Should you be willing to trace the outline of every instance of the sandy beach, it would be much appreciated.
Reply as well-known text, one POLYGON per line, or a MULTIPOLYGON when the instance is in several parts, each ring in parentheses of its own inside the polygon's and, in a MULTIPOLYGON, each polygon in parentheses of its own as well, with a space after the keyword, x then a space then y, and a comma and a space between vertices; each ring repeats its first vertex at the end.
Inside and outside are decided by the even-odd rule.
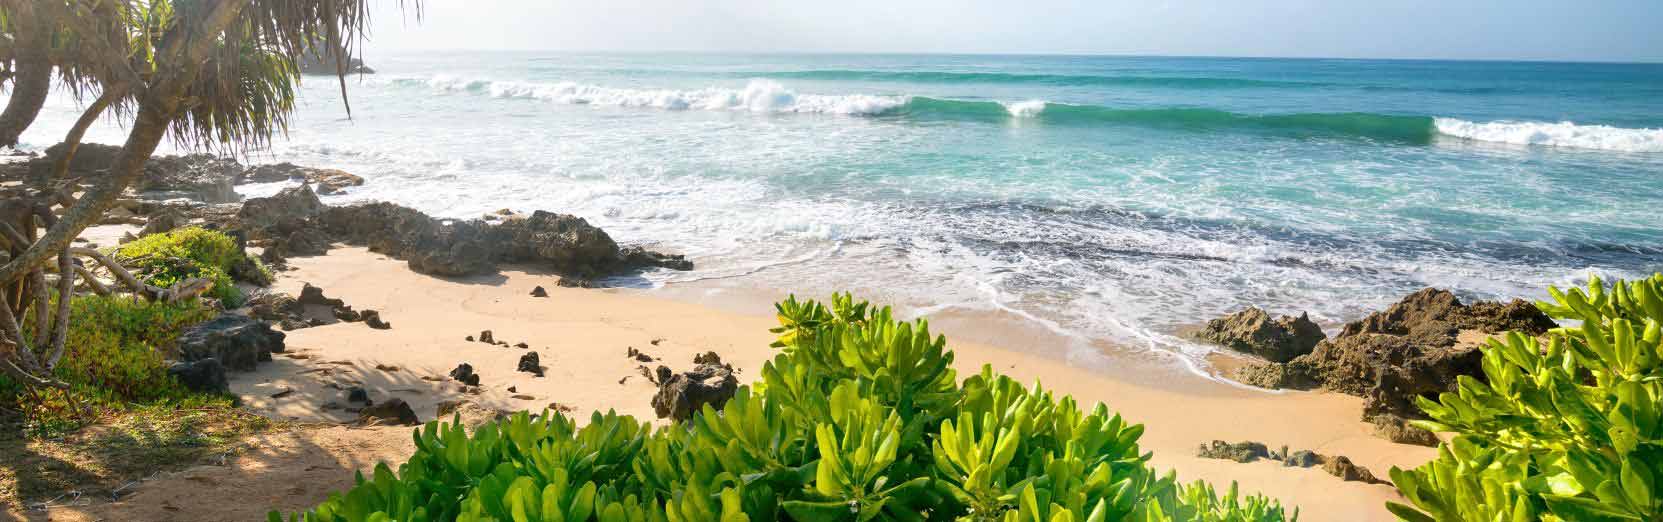
MULTIPOLYGON (((396 396, 409 402, 424 422, 434 418, 439 402, 462 399, 493 409, 537 411, 552 405, 582 419, 592 410, 611 410, 652 419, 651 397, 655 390, 625 353, 633 346, 674 368, 689 366, 694 355, 714 350, 740 370, 741 382, 755 380, 755 371, 770 355, 771 308, 759 306, 745 314, 666 298, 650 290, 559 288, 557 276, 510 267, 490 276, 446 280, 414 273, 402 263, 358 247, 341 247, 324 256, 294 258, 274 288, 296 294, 306 282, 358 309, 377 309, 393 328, 379 331, 358 323, 342 323, 288 332, 288 350, 255 372, 233 375, 232 388, 250 410, 277 418, 322 425, 351 420, 351 413, 324 405, 345 402, 342 388, 361 383, 377 401, 396 396), (445 375, 462 361, 471 364, 482 378, 478 393, 469 393, 445 375), (514 370, 526 350, 538 351, 547 370, 543 378, 514 370), (510 345, 525 342, 529 348, 495 346, 464 340, 484 330, 510 345), (546 299, 529 295, 537 285, 549 290, 546 299)), ((988 363, 1006 374, 1075 396, 1083 404, 1101 403, 1148 428, 1141 441, 1157 468, 1176 470, 1181 480, 1205 479, 1223 488, 1232 481, 1299 507, 1303 520, 1392 520, 1382 503, 1398 498, 1391 486, 1345 482, 1316 468, 1292 468, 1265 461, 1248 464, 1197 458, 1196 446, 1212 440, 1251 440, 1345 456, 1383 476, 1391 466, 1415 466, 1434 456, 1434 449, 1393 443, 1373 436, 1359 417, 1361 399, 1331 392, 1258 392, 1170 370, 1140 376, 1135 362, 1122 369, 1085 369, 1011 348, 953 340, 952 330, 946 328, 961 376, 988 363)), ((207 465, 145 482, 120 503, 51 510, 49 520, 241 520, 262 516, 266 509, 293 510, 313 506, 330 492, 350 485, 350 470, 368 470, 383 459, 396 464, 412 451, 408 427, 329 427, 299 429, 250 441, 247 451, 222 465, 207 465)))

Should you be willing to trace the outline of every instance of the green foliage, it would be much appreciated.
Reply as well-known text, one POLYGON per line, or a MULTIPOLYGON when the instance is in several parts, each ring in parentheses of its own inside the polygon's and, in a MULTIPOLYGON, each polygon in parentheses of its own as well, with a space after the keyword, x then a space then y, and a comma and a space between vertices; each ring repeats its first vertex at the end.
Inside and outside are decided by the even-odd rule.
MULTIPOLYGON (((177 303, 153 303, 131 297, 81 296, 71 300, 71 321, 64 356, 54 373, 56 377, 72 387, 67 392, 46 389, 28 390, 0 375, 0 400, 7 408, 25 412, 41 431, 54 431, 75 425, 77 405, 119 410, 129 404, 180 399, 187 396, 186 391, 169 376, 158 348, 170 345, 187 327, 214 317, 214 312, 194 301, 177 303)), ((25 320, 25 336, 31 336, 32 320, 25 320)))
POLYGON ((238 264, 251 263, 269 280, 269 271, 240 250, 233 239, 222 233, 193 226, 143 237, 119 247, 114 253, 118 260, 136 270, 145 274, 148 282, 158 287, 167 288, 182 281, 197 278, 205 278, 213 281, 213 287, 207 294, 232 307, 240 305, 244 296, 235 286, 231 276, 238 264))
POLYGON ((1540 302, 1537 306, 1556 318, 1580 321, 1580 326, 1554 329, 1546 343, 1514 333, 1503 340, 1491 339, 1484 350, 1483 369, 1488 382, 1462 377, 1457 392, 1441 394, 1438 401, 1421 400, 1420 407, 1433 419, 1423 427, 1459 434, 1432 461, 1411 471, 1392 469, 1392 480, 1414 507, 1390 503, 1391 510, 1403 519, 1421 521, 1569 520, 1574 521, 1663 520, 1663 420, 1663 273, 1647 279, 1605 286, 1595 277, 1586 290, 1549 288, 1555 303, 1540 302))
POLYGON ((395 472, 384 463, 350 489, 289 521, 517 521, 686 522, 932 520, 1035 522, 1167 521, 1281 521, 1285 515, 1278 501, 1239 495, 1233 485, 1222 497, 1204 482, 1186 486, 1151 469, 1137 442, 1143 430, 1098 405, 1086 413, 1069 396, 1057 397, 1037 385, 1027 388, 988 367, 959 382, 944 338, 932 335, 925 321, 897 322, 889 311, 843 296, 826 305, 789 299, 778 305, 780 354, 761 368, 762 382, 741 388, 720 413, 708 406, 685 423, 657 429, 625 415, 594 413, 583 427, 557 413, 521 414, 479 427, 470 437, 457 423, 431 423, 415 432, 417 452, 395 472))

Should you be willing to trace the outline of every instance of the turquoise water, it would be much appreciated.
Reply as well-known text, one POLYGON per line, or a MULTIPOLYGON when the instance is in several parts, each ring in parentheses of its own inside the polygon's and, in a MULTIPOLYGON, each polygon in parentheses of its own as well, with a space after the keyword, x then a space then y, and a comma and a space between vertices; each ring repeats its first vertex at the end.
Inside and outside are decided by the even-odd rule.
MULTIPOLYGON (((1471 297, 1538 296, 1544 284, 1573 282, 1591 272, 1630 276, 1663 268, 1663 65, 1402 61, 1000 56, 587 55, 536 53, 432 53, 369 57, 380 74, 351 79, 353 118, 346 120, 333 79, 308 81, 292 133, 255 158, 337 166, 369 178, 367 186, 334 200, 388 199, 447 216, 469 217, 502 207, 582 214, 623 240, 688 253, 701 267, 691 273, 658 273, 619 283, 760 288, 818 294, 844 288, 919 307, 1009 311, 1080 339, 1105 339, 1191 357, 1206 350, 1170 336, 1176 329, 1252 303, 1283 312, 1309 310, 1317 320, 1347 321, 1425 285, 1452 287, 1471 297)), ((74 113, 59 99, 44 128, 65 129, 74 113)), ((42 147, 62 132, 35 132, 24 141, 42 147)))

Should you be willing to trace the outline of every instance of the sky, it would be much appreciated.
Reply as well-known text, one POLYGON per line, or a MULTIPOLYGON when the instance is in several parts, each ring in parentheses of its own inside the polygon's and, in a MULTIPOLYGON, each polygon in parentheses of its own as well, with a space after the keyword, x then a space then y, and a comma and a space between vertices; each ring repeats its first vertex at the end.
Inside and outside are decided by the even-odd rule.
POLYGON ((1476 59, 1663 62, 1663 1, 1653 0, 1005 0, 425 0, 420 24, 389 0, 378 0, 368 52, 428 49, 499 49, 503 50, 1059 54, 1476 59))

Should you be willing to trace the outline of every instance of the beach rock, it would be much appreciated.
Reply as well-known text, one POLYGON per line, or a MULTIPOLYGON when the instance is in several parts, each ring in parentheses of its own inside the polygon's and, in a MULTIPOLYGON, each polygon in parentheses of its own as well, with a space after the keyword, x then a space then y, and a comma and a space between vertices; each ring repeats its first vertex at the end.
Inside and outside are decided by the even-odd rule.
POLYGON ((1476 303, 1471 306, 1465 305, 1450 291, 1427 287, 1410 295, 1385 310, 1345 325, 1340 337, 1373 333, 1415 337, 1445 345, 1454 343, 1455 332, 1464 329, 1478 330, 1485 333, 1516 331, 1530 335, 1541 335, 1558 325, 1552 319, 1527 301, 1516 299, 1506 303, 1490 301, 1476 303))
POLYGON ((1282 460, 1283 466, 1307 468, 1322 464, 1323 456, 1309 450, 1299 450, 1287 454, 1282 460))
POLYGON ((521 356, 518 362, 517 371, 527 373, 531 373, 538 377, 544 377, 544 372, 543 368, 540 364, 540 358, 537 352, 533 351, 525 353, 521 356))
POLYGON ((211 358, 216 359, 228 369, 240 371, 254 371, 257 362, 270 360, 271 354, 284 352, 284 334, 273 330, 267 323, 246 316, 227 313, 207 322, 191 327, 181 334, 176 344, 181 359, 190 362, 211 358))
POLYGON ((420 424, 419 419, 411 407, 401 398, 393 397, 374 405, 363 408, 359 413, 359 422, 367 424, 393 424, 410 426, 420 424))
POLYGON ((1221 440, 1215 440, 1208 444, 1200 445, 1197 455, 1203 458, 1230 460, 1243 463, 1252 462, 1261 458, 1269 458, 1269 452, 1265 444, 1257 442, 1248 441, 1236 443, 1227 443, 1221 440))
POLYGON ((1396 443, 1409 444, 1430 447, 1436 447, 1441 441, 1435 434, 1428 430, 1408 424, 1408 420, 1394 414, 1379 414, 1372 419, 1376 435, 1396 443))
POLYGON ((185 225, 189 220, 180 212, 173 209, 165 209, 150 215, 143 228, 138 232, 137 237, 142 237, 172 231, 185 225))
POLYGON ((529 348, 529 344, 525 342, 519 342, 514 345, 514 347, 522 349, 527 349, 529 348))
POLYGON ((1346 456, 1324 456, 1323 461, 1323 470, 1345 481, 1358 481, 1370 484, 1388 484, 1390 483, 1376 478, 1368 469, 1354 464, 1346 456))
POLYGON ((503 250, 501 257, 506 261, 535 263, 548 266, 560 272, 585 277, 591 277, 608 273, 619 260, 619 247, 605 232, 576 216, 537 211, 528 217, 509 221, 494 227, 492 231, 503 250))
POLYGON ((354 310, 349 306, 343 305, 332 310, 334 317, 339 320, 345 322, 357 322, 363 320, 363 315, 359 312, 354 310))
MULTIPOLYGON (((241 197, 234 191, 232 181, 243 169, 235 160, 220 158, 207 154, 191 154, 183 156, 152 156, 145 165, 143 176, 134 188, 143 197, 154 199, 165 199, 180 197, 208 203, 227 203, 240 201, 241 197)), ((78 148, 77 159, 82 154, 78 148)))
POLYGON ((548 294, 545 289, 541 286, 536 286, 531 292, 531 297, 548 297, 548 294))
POLYGON ((676 254, 666 254, 648 250, 637 246, 620 247, 619 254, 621 261, 618 268, 614 268, 613 271, 628 270, 635 270, 647 268, 663 268, 681 271, 688 271, 693 269, 693 263, 682 255, 676 254))
POLYGON ((738 389, 738 381, 731 366, 707 363, 698 365, 692 370, 680 373, 674 373, 666 367, 660 366, 658 372, 659 389, 651 401, 658 418, 669 418, 678 422, 690 419, 693 412, 701 411, 706 404, 719 411, 738 389))
POLYGON ((372 329, 383 330, 387 330, 392 328, 391 324, 384 321, 376 310, 367 309, 361 312, 361 316, 364 323, 372 329))
POLYGON ((276 292, 266 292, 262 291, 249 297, 245 305, 249 307, 249 315, 257 319, 269 321, 280 321, 299 311, 300 305, 297 300, 287 294, 276 292))
POLYGON ((478 386, 480 381, 479 375, 475 374, 472 366, 467 363, 461 363, 454 369, 449 374, 453 379, 468 386, 478 386))
POLYGON ((204 393, 229 393, 228 382, 224 366, 216 359, 211 357, 189 362, 175 362, 169 366, 167 372, 189 390, 204 393))
POLYGON ((1286 362, 1296 357, 1310 352, 1327 335, 1303 313, 1299 317, 1283 316, 1273 320, 1268 313, 1256 307, 1249 307, 1241 311, 1209 322, 1206 327, 1196 334, 1201 339, 1220 344, 1237 351, 1255 355, 1274 362, 1286 362))
POLYGON ((305 220, 322 212, 324 205, 309 186, 304 185, 283 189, 273 196, 248 199, 243 205, 237 216, 245 228, 256 230, 263 230, 282 223, 291 223, 305 220))
POLYGON ((321 288, 313 286, 309 283, 303 283, 302 293, 297 300, 298 303, 304 305, 321 305, 328 306, 332 308, 344 306, 344 302, 340 299, 325 297, 321 288))
POLYGON ((347 389, 347 402, 352 403, 358 403, 366 405, 374 405, 369 396, 368 391, 364 388, 360 386, 354 386, 347 389))
POLYGON ((444 276, 462 276, 493 272, 498 262, 530 263, 550 268, 566 276, 561 279, 561 285, 626 271, 658 266, 681 269, 691 268, 691 263, 678 256, 663 255, 637 249, 623 250, 604 232, 575 216, 538 211, 529 217, 514 217, 494 226, 481 220, 438 220, 415 210, 387 203, 371 203, 327 208, 311 221, 337 239, 366 245, 373 251, 407 261, 412 269, 425 274, 444 276))
POLYGON ((288 181, 301 181, 308 185, 316 185, 316 192, 323 195, 334 194, 347 187, 360 186, 365 182, 363 178, 338 169, 304 167, 287 162, 283 163, 254 166, 243 171, 237 179, 235 184, 254 183, 264 183, 288 181))
POLYGON ((272 236, 267 241, 266 251, 262 255, 262 260, 274 263, 281 262, 290 257, 301 257, 325 255, 331 246, 331 241, 327 234, 319 230, 308 228, 298 228, 272 236))
POLYGON ((489 344, 495 344, 495 341, 493 333, 491 330, 483 330, 478 337, 478 342, 489 344))
MULTIPOLYGON (((1345 325, 1338 336, 1319 342, 1311 352, 1282 364, 1243 367, 1235 376, 1242 382, 1261 386, 1303 389, 1320 388, 1364 397, 1364 420, 1386 415, 1409 419, 1425 418, 1415 403, 1415 397, 1435 398, 1437 394, 1454 390, 1458 378, 1463 375, 1484 379, 1481 369, 1482 353, 1477 343, 1459 341, 1462 330, 1490 334, 1513 330, 1530 335, 1541 335, 1557 325, 1545 314, 1520 299, 1509 302, 1481 302, 1468 306, 1447 290, 1429 288, 1412 293, 1386 309, 1345 325)), ((1428 441, 1425 434, 1383 428, 1379 433, 1406 441, 1428 441)))

